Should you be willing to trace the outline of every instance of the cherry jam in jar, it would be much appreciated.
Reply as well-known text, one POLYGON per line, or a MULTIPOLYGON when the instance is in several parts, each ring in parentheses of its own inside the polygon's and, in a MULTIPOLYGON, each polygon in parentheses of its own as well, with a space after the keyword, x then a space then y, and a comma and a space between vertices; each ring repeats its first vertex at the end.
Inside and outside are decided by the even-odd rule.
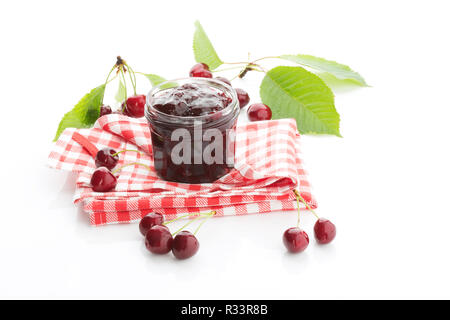
POLYGON ((152 143, 154 166, 158 176, 164 180, 185 183, 210 183, 225 175, 233 168, 234 154, 234 132, 240 108, 235 90, 230 86, 218 80, 203 78, 187 78, 164 82, 152 89, 148 95, 145 115, 150 127, 152 143))

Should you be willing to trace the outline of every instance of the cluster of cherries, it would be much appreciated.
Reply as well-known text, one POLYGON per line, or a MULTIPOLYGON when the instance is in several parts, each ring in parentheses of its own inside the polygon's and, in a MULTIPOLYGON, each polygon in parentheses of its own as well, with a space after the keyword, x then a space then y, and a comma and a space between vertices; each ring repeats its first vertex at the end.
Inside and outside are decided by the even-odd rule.
MULTIPOLYGON (((199 247, 199 243, 195 235, 188 231, 184 230, 179 230, 173 236, 166 225, 181 218, 190 216, 192 215, 186 215, 164 223, 164 217, 159 213, 152 212, 143 218, 140 222, 139 227, 140 231, 145 237, 145 244, 147 249, 151 252, 157 254, 165 254, 171 251, 177 259, 185 259, 195 255, 199 247)), ((309 246, 309 237, 307 233, 299 228, 300 206, 298 201, 302 201, 305 206, 318 218, 314 226, 314 233, 316 240, 319 244, 328 244, 336 237, 336 227, 330 220, 319 217, 300 194, 295 190, 294 192, 297 198, 298 208, 298 222, 296 227, 292 227, 286 230, 283 235, 283 243, 289 252, 296 253, 304 251, 309 246)), ((117 183, 117 179, 114 173, 126 166, 140 164, 136 163, 128 164, 114 171, 112 171, 117 164, 119 159, 119 153, 127 151, 131 151, 140 152, 136 150, 125 150, 118 152, 110 148, 105 148, 98 151, 95 158, 95 163, 97 168, 92 175, 91 180, 91 184, 94 191, 99 192, 107 192, 113 190, 117 183)), ((205 215, 212 216, 214 212, 205 215)))
POLYGON ((141 233, 145 238, 145 245, 147 250, 155 254, 166 254, 172 251, 173 255, 178 259, 187 259, 195 255, 199 248, 199 242, 195 235, 198 231, 202 224, 197 229, 194 233, 183 229, 188 225, 194 221, 201 218, 206 219, 215 214, 214 210, 213 212, 206 214, 195 214, 200 216, 188 223, 173 234, 172 234, 166 225, 184 217, 192 216, 191 215, 187 215, 174 219, 170 221, 164 222, 164 217, 159 213, 153 212, 143 217, 139 224, 139 229, 141 233))
MULTIPOLYGON (((194 221, 189 222, 179 230, 172 234, 167 226, 170 223, 185 217, 196 215, 201 215, 195 219, 208 218, 215 214, 214 210, 213 212, 206 214, 190 214, 165 222, 162 214, 154 212, 152 212, 142 218, 139 224, 139 229, 141 233, 145 238, 145 245, 147 250, 155 254, 166 254, 172 251, 173 255, 178 259, 186 259, 192 257, 198 252, 199 246, 199 242, 195 235, 202 224, 197 229, 194 234, 183 229, 188 225, 194 221)), ((303 251, 309 246, 309 238, 306 232, 300 229, 297 224, 297 227, 293 227, 286 230, 283 235, 283 242, 288 251, 292 253, 298 253, 303 251)), ((314 232, 316 240, 319 244, 328 244, 336 237, 336 226, 330 221, 319 217, 314 227, 314 232)), ((307 207, 310 210, 317 216, 315 212, 313 211, 299 194, 295 192, 298 197, 300 197, 307 207)))
POLYGON ((114 189, 117 183, 117 178, 111 170, 115 167, 119 159, 119 154, 113 149, 109 148, 105 148, 98 151, 96 155, 95 160, 96 168, 91 177, 91 181, 90 181, 92 188, 95 192, 106 192, 110 191, 114 189))
MULTIPOLYGON (((187 259, 196 254, 199 248, 199 243, 195 235, 199 228, 193 233, 183 229, 193 221, 189 222, 178 231, 172 234, 166 225, 184 217, 188 217, 193 215, 186 215, 164 223, 164 216, 159 213, 153 212, 141 219, 139 226, 140 231, 145 237, 146 248, 151 252, 157 254, 166 254, 171 251, 177 259, 187 259)), ((292 227, 286 230, 283 235, 283 243, 289 252, 296 253, 304 251, 309 246, 309 238, 307 233, 299 228, 300 214, 299 200, 318 218, 314 226, 314 233, 316 240, 319 244, 328 244, 336 237, 336 227, 331 221, 319 217, 300 194, 295 189, 298 207, 298 222, 296 227, 292 227)), ((110 148, 105 148, 97 152, 95 159, 96 168, 91 177, 91 187, 96 192, 107 192, 113 190, 117 184, 116 172, 129 165, 142 165, 138 163, 131 163, 113 171, 119 160, 119 153, 127 151, 140 152, 136 150, 125 150, 117 152, 110 148)), ((124 101, 120 110, 113 112, 110 106, 101 105, 100 116, 115 113, 126 115, 131 117, 140 118, 144 116, 146 101, 145 95, 133 95, 124 101)), ((247 112, 250 121, 270 120, 272 116, 271 110, 266 104, 256 103, 249 106, 247 112)), ((198 63, 192 67, 189 73, 190 77, 213 78, 213 74, 205 63, 198 63)), ((248 93, 243 89, 235 88, 239 102, 240 108, 246 107, 250 100, 248 93)), ((215 212, 205 214, 195 214, 200 216, 193 220, 211 217, 215 212)), ((223 77, 214 78, 231 86, 231 82, 223 77)))
POLYGON ((328 244, 335 238, 336 234, 336 228, 334 224, 328 219, 320 218, 312 208, 308 204, 302 196, 297 190, 294 190, 297 199, 298 215, 297 227, 292 227, 286 230, 283 235, 283 242, 288 251, 292 253, 298 253, 304 251, 308 247, 309 243, 309 237, 306 232, 299 228, 300 216, 300 210, 299 201, 302 201, 306 208, 310 211, 316 216, 317 220, 314 226, 314 233, 316 240, 319 244, 328 244))
POLYGON ((122 114, 130 117, 139 118, 143 117, 145 113, 146 97, 145 95, 135 95, 129 97, 123 102, 120 110, 113 112, 109 105, 102 105, 100 109, 100 117, 106 115, 114 113, 117 114, 122 114))
MULTIPOLYGON (((143 117, 145 113, 146 97, 145 95, 135 95, 127 98, 122 104, 120 109, 113 112, 111 107, 108 105, 102 105, 100 109, 100 117, 106 115, 114 113, 117 114, 121 114, 132 117, 137 118, 143 117)), ((249 121, 253 121, 270 120, 272 117, 272 111, 267 105, 260 103, 256 103, 249 106, 247 112, 249 121)), ((213 78, 213 75, 208 66, 203 63, 198 63, 191 68, 189 75, 191 77, 213 78)), ((250 102, 250 98, 247 92, 240 88, 235 88, 239 102, 240 108, 245 107, 250 102)), ((231 86, 231 82, 227 78, 221 77, 214 78, 221 81, 230 86, 231 86)))
POLYGON ((130 117, 139 118, 143 117, 145 113, 146 97, 145 95, 140 95, 136 93, 136 75, 133 69, 118 55, 116 64, 113 67, 106 80, 107 84, 113 70, 116 70, 123 78, 125 84, 125 73, 128 71, 129 76, 134 89, 134 95, 127 98, 125 100, 122 104, 120 109, 113 112, 109 105, 101 105, 100 112, 100 117, 106 115, 114 113, 118 114, 122 114, 130 117))
MULTIPOLYGON (((270 120, 272 117, 272 112, 270 108, 266 105, 261 103, 256 103, 249 106, 247 112, 249 120, 252 121, 270 120)), ((202 63, 198 63, 192 67, 189 73, 190 77, 194 77, 213 78, 213 75, 209 68, 206 64, 202 63)), ((248 94, 245 90, 239 88, 235 88, 239 102, 240 108, 244 107, 250 102, 250 98, 248 94)), ((230 86, 231 86, 231 82, 227 79, 223 77, 217 77, 214 79, 221 81, 230 86)))
POLYGON ((125 167, 131 165, 145 165, 138 163, 133 163, 127 164, 113 171, 119 160, 119 154, 123 152, 130 151, 140 153, 136 150, 124 150, 117 152, 111 148, 105 148, 98 151, 95 157, 95 162, 96 168, 93 173, 90 181, 93 191, 98 192, 107 192, 113 190, 117 184, 117 179, 115 173, 125 167))

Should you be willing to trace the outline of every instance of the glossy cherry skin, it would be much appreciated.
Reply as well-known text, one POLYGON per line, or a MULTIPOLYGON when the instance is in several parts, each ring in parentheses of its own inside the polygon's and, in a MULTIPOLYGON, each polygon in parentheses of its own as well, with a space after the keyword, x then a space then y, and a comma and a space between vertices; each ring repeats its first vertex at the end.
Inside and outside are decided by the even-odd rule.
POLYGON ((145 244, 147 249, 151 252, 157 254, 166 254, 171 251, 172 248, 173 238, 169 230, 166 226, 156 225, 149 229, 145 236, 145 244))
POLYGON ((212 73, 208 70, 203 69, 203 70, 198 71, 189 73, 192 74, 189 76, 194 77, 207 78, 211 78, 213 77, 212 73))
POLYGON ((118 153, 113 149, 109 148, 105 148, 98 151, 95 158, 95 163, 97 168, 100 167, 105 167, 111 170, 116 166, 119 160, 119 155, 115 154, 118 153))
POLYGON ((145 236, 149 229, 156 225, 161 225, 164 221, 164 217, 159 213, 151 212, 146 216, 142 218, 139 224, 139 229, 141 233, 141 234, 145 236))
POLYGON ((226 78, 222 77, 216 77, 215 79, 219 80, 230 86, 232 86, 230 81, 226 78))
POLYGON ((211 72, 210 72, 209 68, 206 64, 202 63, 198 63, 191 68, 189 75, 190 77, 194 77, 211 78, 213 77, 211 72))
POLYGON ((124 114, 128 116, 136 118, 140 118, 144 116, 145 113, 146 97, 145 95, 135 95, 137 96, 132 96, 126 99, 126 106, 124 109, 124 104, 122 104, 122 109, 124 114))
POLYGON ((286 230, 283 235, 283 242, 288 251, 292 253, 296 253, 304 251, 307 247, 309 243, 309 238, 306 232, 297 227, 293 227, 286 230))
POLYGON ((327 244, 329 243, 335 238, 336 234, 336 228, 334 224, 330 221, 326 219, 322 218, 318 219, 314 226, 314 231, 315 237, 318 243, 321 244, 327 244))
POLYGON ((195 65, 191 68, 191 71, 199 70, 202 69, 210 71, 210 69, 208 65, 204 63, 199 63, 195 65))
POLYGON ((270 120, 272 117, 272 112, 270 108, 266 105, 261 103, 255 103, 257 104, 252 104, 248 109, 247 114, 248 112, 248 117, 250 121, 255 121, 270 120))
POLYGON ((196 237, 190 231, 183 230, 176 235, 173 241, 172 247, 172 251, 174 255, 177 259, 187 259, 191 257, 196 254, 199 248, 199 243, 196 237))
POLYGON ((236 88, 235 91, 236 91, 239 102, 240 108, 242 108, 246 106, 249 103, 250 99, 249 95, 248 94, 245 90, 238 88, 236 88))
POLYGON ((105 115, 111 114, 112 112, 112 110, 110 106, 106 105, 102 105, 100 109, 100 117, 101 117, 105 115))
POLYGON ((117 179, 114 175, 108 168, 104 167, 98 167, 93 173, 91 177, 91 181, 90 181, 93 191, 98 192, 107 192, 113 190, 117 184, 117 179))

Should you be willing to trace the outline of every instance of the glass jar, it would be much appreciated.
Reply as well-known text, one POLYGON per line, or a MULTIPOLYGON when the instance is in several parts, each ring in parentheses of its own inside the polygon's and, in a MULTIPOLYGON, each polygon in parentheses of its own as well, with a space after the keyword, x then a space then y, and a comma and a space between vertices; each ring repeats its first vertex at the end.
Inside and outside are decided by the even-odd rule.
POLYGON ((145 115, 150 127, 152 143, 154 166, 158 176, 164 180, 185 183, 210 183, 225 175, 234 167, 234 144, 235 128, 240 109, 236 92, 232 87, 218 80, 206 78, 185 78, 165 82, 153 88, 148 94, 145 115), (169 90, 175 90, 180 87, 188 89, 189 85, 206 86, 229 101, 228 105, 220 110, 197 116, 182 116, 165 113, 155 108, 155 101, 159 101, 169 94, 169 90))

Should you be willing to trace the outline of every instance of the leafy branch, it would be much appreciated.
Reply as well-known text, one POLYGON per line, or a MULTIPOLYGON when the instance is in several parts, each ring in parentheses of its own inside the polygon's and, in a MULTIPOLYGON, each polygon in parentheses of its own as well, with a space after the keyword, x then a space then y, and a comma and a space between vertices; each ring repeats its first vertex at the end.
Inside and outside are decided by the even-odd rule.
MULTIPOLYGON (((248 72, 256 71, 266 73, 260 85, 260 95, 262 102, 272 108, 273 119, 290 118, 296 119, 298 130, 305 134, 329 134, 340 136, 339 126, 340 117, 334 106, 334 96, 331 90, 322 79, 331 78, 338 82, 360 86, 368 86, 363 77, 348 66, 340 63, 322 58, 304 54, 271 56, 263 57, 252 61, 226 62, 220 59, 209 38, 199 21, 196 21, 193 43, 195 61, 207 64, 212 72, 216 73, 232 69, 240 69, 236 77, 244 78, 248 72), (268 59, 276 59, 297 64, 300 66, 279 66, 267 71, 260 63, 268 59), (217 69, 221 66, 225 68, 217 69)), ((106 88, 109 83, 119 77, 119 86, 114 99, 118 102, 127 102, 127 81, 131 84, 128 88, 132 88, 134 95, 136 95, 136 74, 144 76, 152 86, 156 86, 167 80, 159 75, 136 72, 121 58, 117 56, 117 61, 109 73, 104 84, 93 89, 88 93, 74 106, 72 110, 66 113, 60 122, 54 139, 55 141, 66 128, 87 128, 92 126, 99 117, 106 88), (117 74, 111 78, 115 70, 117 74), (128 72, 129 80, 125 77, 128 72)), ((175 82, 165 83, 164 88, 176 86, 175 82)))
MULTIPOLYGON (((118 77, 120 78, 115 100, 120 103, 127 101, 127 79, 125 75, 128 73, 128 80, 131 85, 134 95, 136 95, 136 74, 140 74, 146 77, 150 82, 153 87, 167 80, 165 78, 152 74, 146 74, 135 72, 119 55, 116 62, 107 75, 105 83, 93 89, 82 98, 72 109, 64 115, 58 126, 54 139, 55 142, 66 128, 90 128, 100 116, 100 112, 103 102, 105 91, 107 86, 118 77), (114 71, 116 71, 115 77, 113 75, 114 71)), ((164 86, 168 87, 173 85, 173 83, 169 83, 164 86)), ((123 111, 122 109, 117 112, 123 111)))
POLYGON ((296 119, 298 130, 305 134, 329 134, 341 137, 339 127, 340 117, 334 106, 334 96, 331 90, 320 77, 328 76, 346 83, 361 86, 368 86, 363 77, 348 66, 340 63, 322 58, 304 54, 290 55, 269 56, 246 62, 223 62, 218 56, 201 24, 197 21, 195 25, 195 30, 193 44, 195 58, 197 62, 207 64, 215 73, 236 68, 241 70, 237 76, 244 78, 248 72, 253 71, 266 72, 260 86, 260 94, 262 102, 272 108, 273 119, 290 118, 296 119), (267 71, 261 66, 260 62, 267 59, 277 59, 292 62, 302 66, 295 67, 280 66, 267 71), (215 70, 222 65, 232 65, 232 67, 215 70))

